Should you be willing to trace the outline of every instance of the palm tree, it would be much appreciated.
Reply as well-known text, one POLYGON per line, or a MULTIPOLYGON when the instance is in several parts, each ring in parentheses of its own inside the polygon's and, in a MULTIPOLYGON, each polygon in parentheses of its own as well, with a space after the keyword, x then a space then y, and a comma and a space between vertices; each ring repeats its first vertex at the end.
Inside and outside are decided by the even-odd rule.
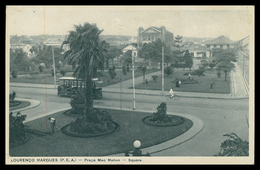
POLYGON ((107 44, 105 41, 101 41, 99 37, 103 30, 99 30, 96 25, 92 25, 88 23, 84 23, 84 25, 78 24, 80 25, 74 25, 75 29, 74 31, 69 31, 69 35, 62 45, 69 44, 70 49, 64 53, 64 62, 68 64, 76 66, 73 73, 73 76, 86 80, 85 95, 85 103, 86 109, 84 113, 85 118, 93 113, 93 108, 92 89, 93 85, 92 84, 93 73, 100 63, 100 62, 104 63, 106 56, 106 52, 107 44))
POLYGON ((216 62, 217 62, 216 66, 218 70, 223 70, 225 74, 225 81, 227 81, 227 73, 234 69, 235 67, 235 65, 231 62, 235 62, 237 61, 236 58, 236 52, 232 49, 226 49, 228 50, 223 50, 218 53, 213 57, 216 58, 216 62))

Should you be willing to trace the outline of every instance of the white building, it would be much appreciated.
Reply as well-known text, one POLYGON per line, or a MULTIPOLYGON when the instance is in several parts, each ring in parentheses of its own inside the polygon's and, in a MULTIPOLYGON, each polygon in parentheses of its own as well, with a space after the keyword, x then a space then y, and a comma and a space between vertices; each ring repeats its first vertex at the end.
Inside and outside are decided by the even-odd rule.
POLYGON ((130 45, 126 45, 122 50, 122 51, 124 55, 127 51, 132 50, 132 56, 136 59, 134 60, 138 60, 137 49, 137 47, 131 44, 130 45))
POLYGON ((226 37, 222 35, 217 38, 209 41, 205 41, 204 43, 206 47, 206 57, 212 57, 212 49, 215 48, 220 48, 225 49, 232 48, 236 48, 236 42, 233 41, 226 37))

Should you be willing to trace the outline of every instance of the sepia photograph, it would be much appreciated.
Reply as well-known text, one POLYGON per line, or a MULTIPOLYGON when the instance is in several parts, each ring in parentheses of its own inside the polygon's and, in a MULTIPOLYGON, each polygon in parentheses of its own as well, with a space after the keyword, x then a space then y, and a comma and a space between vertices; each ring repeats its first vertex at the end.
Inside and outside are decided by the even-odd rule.
POLYGON ((200 164, 254 164, 255 142, 254 105, 255 97, 254 42, 255 6, 250 6, 6 6, 6 31, 5 72, 6 95, 5 164, 83 164, 200 164))

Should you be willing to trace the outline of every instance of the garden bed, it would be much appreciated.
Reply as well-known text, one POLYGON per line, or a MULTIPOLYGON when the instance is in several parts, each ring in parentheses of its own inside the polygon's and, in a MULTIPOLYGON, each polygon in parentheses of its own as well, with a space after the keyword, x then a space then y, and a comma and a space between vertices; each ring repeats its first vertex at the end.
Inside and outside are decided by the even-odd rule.
POLYGON ((160 121, 151 121, 151 118, 154 116, 148 116, 143 118, 142 120, 145 124, 149 125, 154 126, 164 127, 177 126, 183 123, 184 122, 184 118, 183 118, 179 116, 171 115, 167 115, 174 121, 170 122, 165 122, 167 123, 160 121))
POLYGON ((115 132, 119 130, 120 128, 119 124, 115 122, 110 122, 114 124, 114 125, 116 127, 111 130, 107 132, 90 133, 83 134, 77 133, 76 133, 70 130, 70 124, 67 125, 61 128, 62 133, 64 133, 64 134, 69 136, 83 138, 98 137, 106 135, 108 135, 115 132))
POLYGON ((15 110, 29 106, 31 103, 27 101, 22 101, 14 100, 13 102, 9 102, 9 108, 10 112, 11 110, 15 110))
MULTIPOLYGON (((105 109, 113 119, 113 121, 118 123, 120 125, 120 129, 107 135, 90 138, 82 138, 65 135, 61 132, 56 132, 43 138, 44 137, 33 136, 33 139, 20 146, 14 148, 10 148, 10 155, 13 156, 105 156, 119 153, 123 153, 126 151, 133 150, 133 141, 138 140, 142 142, 141 149, 162 143, 172 139, 186 132, 192 127, 193 123, 190 119, 184 118, 184 122, 178 126, 160 127, 152 126, 145 124, 142 120, 143 118, 151 115, 151 113, 140 112, 136 111, 129 111, 119 110, 105 109)), ((25 123, 25 125, 31 128, 48 134, 51 130, 48 121, 48 116, 25 123)), ((63 115, 65 111, 61 111, 50 115, 57 120, 57 126, 61 127, 65 126, 76 119, 76 117, 63 115)))

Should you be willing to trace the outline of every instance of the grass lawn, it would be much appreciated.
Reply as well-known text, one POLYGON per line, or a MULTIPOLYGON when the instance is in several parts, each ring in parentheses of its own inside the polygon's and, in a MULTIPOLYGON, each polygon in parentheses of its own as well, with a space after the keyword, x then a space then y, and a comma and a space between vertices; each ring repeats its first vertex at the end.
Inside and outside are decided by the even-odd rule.
MULTIPOLYGON (((31 129, 29 135, 30 139, 29 141, 19 146, 10 148, 10 155, 13 156, 104 156, 123 152, 133 150, 133 142, 136 140, 140 140, 142 144, 141 148, 147 147, 161 143, 174 138, 185 132, 192 127, 193 124, 191 120, 184 118, 184 123, 178 126, 166 127, 162 127, 150 126, 142 122, 142 118, 153 114, 150 113, 114 110, 106 109, 114 120, 116 122, 120 125, 120 129, 114 133, 104 136, 89 138, 80 138, 68 136, 64 134, 60 131, 53 134, 49 134, 50 130, 50 124, 46 117, 41 118, 30 122, 25 123, 26 127, 31 129)), ((52 115, 57 121, 57 126, 60 128, 66 125, 76 118, 62 114, 64 112, 59 112, 52 115)))
MULTIPOLYGON (((174 83, 171 81, 173 81, 177 78, 181 79, 182 78, 188 78, 188 76, 184 76, 183 74, 188 71, 181 71, 175 72, 171 75, 167 76, 166 74, 164 80, 164 85, 165 91, 169 91, 171 87, 172 89, 173 87, 173 91, 190 92, 211 93, 215 93, 226 94, 230 93, 230 77, 228 76, 226 82, 225 79, 224 74, 222 74, 220 79, 217 78, 217 76, 216 72, 210 71, 209 70, 204 73, 206 75, 204 76, 192 75, 193 78, 199 82, 199 84, 181 84, 180 87, 176 87, 174 83), (217 80, 214 84, 213 89, 210 89, 211 81, 213 79, 217 79, 217 80)), ((162 82, 161 77, 158 77, 157 82, 150 80, 149 79, 148 84, 138 84, 134 87, 137 89, 156 90, 161 90, 162 82)))
POLYGON ((15 110, 29 106, 31 103, 27 101, 22 101, 14 100, 13 103, 9 103, 9 109, 10 111, 15 110))
MULTIPOLYGON (((43 84, 54 84, 54 77, 50 74, 38 74, 40 75, 28 76, 19 76, 19 74, 17 78, 14 78, 10 77, 10 82, 21 83, 43 84)), ((131 70, 125 75, 124 76, 121 70, 117 70, 116 73, 116 77, 113 79, 112 79, 107 71, 104 72, 103 76, 98 77, 101 78, 103 80, 103 84, 99 85, 97 84, 98 87, 103 87, 114 84, 130 79, 132 79, 132 72, 131 70)), ((158 69, 147 69, 146 74, 147 74, 158 71, 158 69)), ((142 75, 142 73, 140 71, 136 70, 135 71, 135 77, 143 76, 142 75)), ((65 76, 67 77, 72 76, 72 72, 68 72, 65 76)), ((57 75, 57 79, 62 76, 59 72, 57 75)), ((57 82, 57 85, 60 85, 64 82, 57 82)))

